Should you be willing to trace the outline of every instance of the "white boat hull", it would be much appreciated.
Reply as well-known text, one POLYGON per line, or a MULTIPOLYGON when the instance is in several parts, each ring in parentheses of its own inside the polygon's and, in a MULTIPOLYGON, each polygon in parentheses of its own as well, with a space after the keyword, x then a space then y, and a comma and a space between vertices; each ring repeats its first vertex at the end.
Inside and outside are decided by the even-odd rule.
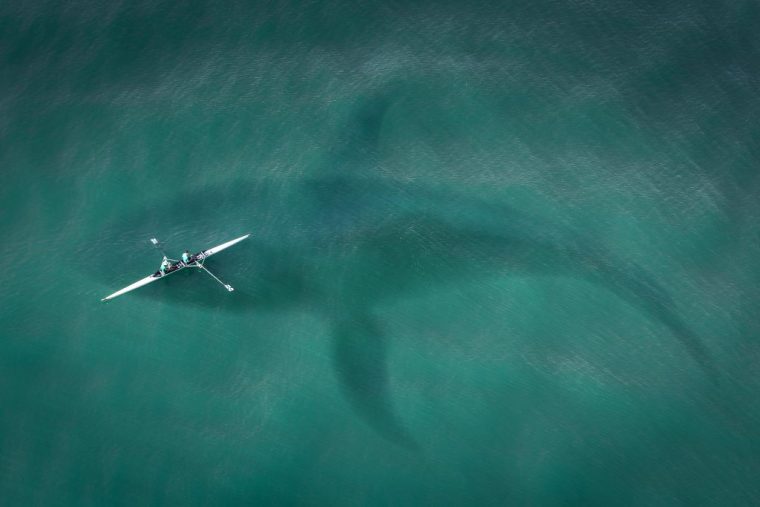
POLYGON ((192 261, 188 263, 179 262, 176 268, 162 275, 159 271, 142 279, 116 292, 105 297, 101 301, 109 300, 119 296, 153 282, 161 279, 184 268, 194 266, 196 262, 201 263, 208 257, 228 248, 248 238, 250 234, 237 238, 222 244, 200 252, 192 257, 192 261))
POLYGON ((200 258, 205 258, 220 252, 248 238, 251 234, 247 234, 247 235, 237 238, 222 244, 203 251, 199 256, 202 255, 204 256, 200 258))

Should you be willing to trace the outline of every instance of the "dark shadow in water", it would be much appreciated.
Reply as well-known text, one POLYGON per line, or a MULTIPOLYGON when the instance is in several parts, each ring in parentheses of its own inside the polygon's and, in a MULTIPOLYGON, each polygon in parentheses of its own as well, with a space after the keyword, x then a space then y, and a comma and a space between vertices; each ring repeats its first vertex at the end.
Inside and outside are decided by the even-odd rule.
POLYGON ((496 273, 570 277, 585 280, 612 293, 666 328, 713 381, 718 378, 714 363, 700 338, 678 314, 675 303, 661 284, 636 264, 617 258, 609 252, 578 235, 564 243, 558 243, 554 232, 534 234, 542 226, 539 221, 519 219, 510 211, 510 225, 499 235, 461 228, 432 216, 413 215, 386 225, 363 238, 364 244, 357 245, 357 254, 373 258, 374 276, 360 278, 352 292, 344 288, 343 292, 358 300, 394 299, 410 291, 435 290, 429 283, 432 279, 438 283, 492 276, 496 273), (394 280, 390 286, 387 280, 394 280))
POLYGON ((349 128, 345 129, 345 133, 349 138, 345 140, 339 140, 338 144, 340 148, 330 161, 330 167, 337 167, 340 171, 344 165, 346 170, 353 172, 366 166, 377 153, 381 138, 383 124, 388 111, 399 95, 398 87, 394 85, 388 85, 380 92, 366 97, 358 104, 352 118, 349 128))
MULTIPOLYGON (((334 370, 346 397, 357 414, 383 437, 411 449, 415 445, 393 411, 388 383, 386 358, 387 340, 379 324, 370 315, 375 304, 384 299, 394 300, 412 293, 434 291, 442 284, 508 273, 576 277, 601 286, 665 326, 709 376, 715 377, 714 365, 699 338, 681 318, 663 287, 640 267, 617 257, 580 235, 507 208, 452 194, 363 178, 324 178, 304 183, 298 190, 279 193, 260 183, 239 183, 233 189, 207 188, 166 205, 129 218, 105 232, 107 236, 122 228, 144 230, 146 239, 156 216, 177 216, 182 210, 195 209, 202 218, 199 225, 229 224, 234 216, 265 225, 247 242, 208 261, 211 268, 239 290, 230 295, 209 280, 202 291, 186 289, 200 282, 180 273, 164 281, 177 289, 146 287, 125 297, 155 298, 180 304, 242 312, 314 310, 333 324, 334 370), (226 265, 250 267, 233 278, 224 274, 226 265), (225 200, 229 211, 220 212, 208 204, 225 200), (270 219, 272 206, 281 212, 274 224, 270 219), (326 264, 334 271, 321 273, 326 264)), ((106 274, 114 269, 106 252, 96 252, 96 259, 89 258, 82 271, 93 275, 93 261, 106 274)), ((120 299, 109 304, 123 304, 120 299)))
MULTIPOLYGON (((518 212, 506 206, 413 184, 385 181, 361 176, 377 155, 383 125, 394 95, 386 89, 358 104, 351 123, 325 163, 343 175, 311 179, 286 187, 255 181, 232 182, 179 195, 175 200, 131 215, 102 231, 93 253, 79 269, 116 289, 145 274, 121 278, 129 263, 118 263, 119 283, 114 280, 113 250, 134 248, 139 239, 146 238, 140 256, 152 254, 146 239, 155 236, 170 239, 172 252, 191 247, 202 248, 246 232, 254 233, 251 239, 209 260, 209 267, 238 290, 230 295, 207 279, 203 290, 196 290, 201 272, 178 274, 124 297, 153 298, 182 305, 245 313, 263 312, 316 311, 332 325, 334 369, 343 391, 355 412, 382 436, 409 449, 416 446, 393 411, 387 375, 386 338, 379 323, 370 316, 380 300, 404 297, 409 293, 434 291, 443 283, 510 273, 577 277, 599 285, 664 325, 711 377, 715 370, 704 345, 679 316, 664 288, 640 268, 617 257, 575 231, 518 212), (186 216, 193 213, 193 237, 177 238, 158 218, 186 216), (225 275, 226 266, 238 266, 234 277, 225 275), (202 245, 175 244, 207 238, 202 245), (125 230, 133 237, 124 241, 125 230)), ((108 304, 125 304, 118 299, 108 304)))
POLYGON ((334 359, 335 369, 344 392, 353 407, 374 430, 387 439, 409 449, 414 449, 418 447, 396 416, 390 397, 388 386, 386 339, 378 322, 367 314, 349 314, 335 321, 334 342, 334 359))

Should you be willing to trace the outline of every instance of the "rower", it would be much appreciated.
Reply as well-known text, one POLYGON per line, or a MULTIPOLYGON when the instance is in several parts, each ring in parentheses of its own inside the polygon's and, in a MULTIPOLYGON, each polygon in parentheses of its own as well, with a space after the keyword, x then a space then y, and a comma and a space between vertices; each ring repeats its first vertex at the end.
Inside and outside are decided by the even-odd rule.
POLYGON ((160 273, 161 271, 161 275, 165 274, 167 270, 171 268, 171 263, 165 256, 164 258, 159 269, 160 273))
POLYGON ((182 255, 181 257, 183 262, 187 264, 188 263, 190 262, 191 255, 187 249, 182 255))

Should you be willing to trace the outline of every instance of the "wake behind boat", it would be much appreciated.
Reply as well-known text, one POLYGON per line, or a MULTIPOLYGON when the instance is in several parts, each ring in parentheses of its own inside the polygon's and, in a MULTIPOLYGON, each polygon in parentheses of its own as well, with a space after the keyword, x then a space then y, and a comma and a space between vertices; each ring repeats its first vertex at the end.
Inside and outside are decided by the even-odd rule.
MULTIPOLYGON (((226 288, 230 293, 235 289, 220 280, 203 266, 205 259, 230 247, 248 238, 251 234, 246 235, 186 257, 182 260, 169 259, 164 252, 164 261, 161 267, 168 266, 164 269, 160 269, 154 273, 102 299, 101 301, 109 300, 170 275, 188 267, 195 267, 203 270, 226 288), (167 261, 173 261, 173 264, 167 261)), ((151 242, 159 248, 159 243, 155 238, 151 238, 151 242)))

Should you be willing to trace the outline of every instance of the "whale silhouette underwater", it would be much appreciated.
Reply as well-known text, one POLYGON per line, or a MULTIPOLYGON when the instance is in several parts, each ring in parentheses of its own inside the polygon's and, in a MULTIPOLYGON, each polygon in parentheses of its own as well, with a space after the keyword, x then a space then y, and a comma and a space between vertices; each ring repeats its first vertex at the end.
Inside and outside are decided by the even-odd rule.
POLYGON ((521 212, 506 205, 422 185, 355 176, 325 176, 287 185, 257 181, 242 181, 185 193, 172 201, 119 219, 104 229, 94 248, 103 250, 88 260, 87 273, 98 276, 103 285, 116 286, 127 280, 122 270, 114 274, 110 253, 119 241, 136 242, 155 235, 171 235, 159 218, 193 214, 193 233, 220 241, 246 231, 254 235, 239 247, 238 258, 254 267, 229 280, 238 290, 229 297, 226 292, 171 291, 172 284, 189 283, 186 276, 168 278, 163 287, 147 286, 127 297, 150 298, 235 312, 310 310, 322 316, 331 328, 334 369, 340 386, 354 411, 384 438, 413 449, 415 442, 393 410, 386 361, 387 337, 373 311, 381 301, 402 298, 413 293, 439 290, 441 284, 512 274, 571 277, 587 281, 610 292, 662 326, 709 376, 714 368, 705 346, 678 313, 671 297, 656 279, 634 263, 621 258, 582 233, 521 212))

